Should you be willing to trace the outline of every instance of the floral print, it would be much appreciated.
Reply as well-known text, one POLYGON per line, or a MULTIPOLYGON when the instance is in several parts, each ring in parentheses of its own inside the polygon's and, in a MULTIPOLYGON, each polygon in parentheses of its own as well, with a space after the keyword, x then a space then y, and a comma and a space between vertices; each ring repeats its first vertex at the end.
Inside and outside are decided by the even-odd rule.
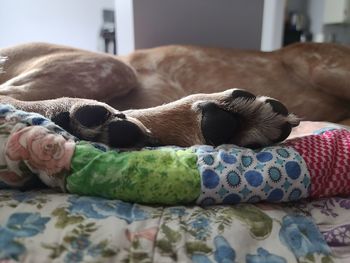
MULTIPOLYGON (((290 204, 243 204, 232 206, 218 206, 204 207, 192 206, 153 207, 100 198, 61 194, 47 189, 25 192, 6 190, 0 190, 0 246, 0 260, 36 262, 195 262, 203 263, 234 262, 258 263, 263 262, 281 263, 290 262, 337 262, 340 258, 334 256, 335 250, 331 250, 327 243, 334 247, 345 250, 349 245, 347 224, 336 227, 330 232, 318 230, 327 222, 333 223, 334 218, 321 213, 322 208, 313 206, 321 201, 290 204)), ((344 220, 348 220, 343 207, 346 199, 333 198, 333 209, 340 217, 344 215, 344 220)))
POLYGON ((64 175, 70 169, 70 165, 75 146, 75 138, 49 120, 38 114, 25 112, 18 110, 8 105, 0 104, 0 147, 1 151, 0 160, 0 188, 17 188, 26 189, 40 186, 44 182, 47 186, 64 188, 64 175))
POLYGON ((283 258, 283 257, 272 254, 263 248, 259 247, 257 250, 257 255, 248 254, 246 257, 246 262, 249 263, 287 263, 286 259, 283 258))
POLYGON ((334 228, 330 231, 326 231, 324 234, 325 239, 329 245, 330 244, 332 246, 338 246, 336 247, 345 246, 349 246, 350 244, 350 224, 345 224, 347 225, 341 225, 334 228))
POLYGON ((350 200, 348 199, 344 199, 340 198, 338 201, 339 205, 341 208, 350 209, 350 200))
POLYGON ((13 259, 17 260, 21 254, 25 251, 25 248, 21 241, 26 238, 31 237, 43 232, 46 224, 50 219, 49 217, 41 217, 39 213, 14 213, 9 216, 7 223, 4 226, 0 225, 0 259, 13 259))
POLYGON ((330 247, 333 255, 338 259, 344 259, 343 262, 350 262, 350 229, 349 214, 350 208, 349 206, 350 202, 350 198, 335 197, 333 198, 325 198, 315 201, 308 203, 304 201, 304 206, 303 210, 310 214, 315 221, 318 226, 319 231, 323 234, 325 240, 330 247))
MULTIPOLYGON (((242 204, 231 206, 214 206, 206 207, 192 206, 153 207, 106 199, 57 193, 50 190, 40 190, 25 192, 10 190, 0 190, 0 261, 25 262, 176 262, 246 262, 250 263, 261 262, 335 262, 341 260, 348 263, 350 251, 348 212, 350 205, 349 198, 332 198, 309 202, 303 202, 292 204, 242 204)), ((33 172, 42 171, 39 175, 49 186, 52 175, 69 170, 69 164, 75 145, 73 139, 61 129, 39 116, 17 111, 8 106, 0 105, 0 136, 10 136, 5 146, 8 165, 0 158, 0 178, 3 177, 0 187, 15 186, 29 183, 33 177, 33 172)), ((223 160, 233 161, 223 154, 223 160)), ((258 155, 264 159, 267 155, 258 155)))
POLYGON ((286 216, 283 218, 282 225, 280 232, 280 239, 298 258, 302 257, 306 257, 307 255, 316 253, 328 255, 331 252, 322 235, 317 228, 313 222, 308 218, 304 216, 298 215, 292 215, 290 216, 286 216))
POLYGON ((93 197, 75 196, 71 196, 67 199, 70 204, 68 207, 68 211, 72 214, 78 215, 82 215, 89 218, 100 219, 106 218, 112 216, 114 216, 124 220, 129 223, 132 223, 133 221, 142 220, 149 218, 149 214, 145 211, 139 208, 138 204, 133 204, 115 200, 114 201, 101 198, 93 197))
POLYGON ((70 234, 65 235, 61 244, 44 244, 44 248, 45 248, 51 251, 50 256, 51 259, 55 259, 60 257, 64 254, 63 261, 67 263, 76 262, 81 262, 88 261, 95 257, 99 257, 106 258, 113 256, 117 254, 118 249, 111 244, 108 244, 108 240, 104 240, 97 243, 93 243, 90 239, 92 234, 97 230, 96 223, 92 222, 91 223, 81 224, 74 228, 70 234), (59 247, 59 250, 56 248, 59 247))
POLYGON ((236 257, 236 253, 229 243, 224 237, 220 235, 221 236, 216 236, 214 239, 214 244, 216 249, 214 253, 214 258, 216 262, 221 263, 230 262, 234 262, 234 261, 236 257))
POLYGON ((45 171, 48 176, 53 175, 65 170, 69 170, 71 160, 74 150, 75 143, 71 141, 67 141, 62 135, 54 134, 44 127, 38 126, 31 126, 22 129, 10 135, 8 141, 6 148, 6 156, 12 161, 18 161, 25 160, 28 166, 34 170, 40 170, 45 171))

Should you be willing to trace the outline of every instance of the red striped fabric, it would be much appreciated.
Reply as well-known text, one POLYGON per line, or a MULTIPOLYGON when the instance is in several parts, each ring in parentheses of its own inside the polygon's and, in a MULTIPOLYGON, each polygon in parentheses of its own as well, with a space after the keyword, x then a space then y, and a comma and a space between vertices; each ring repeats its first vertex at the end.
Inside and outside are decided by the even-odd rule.
POLYGON ((344 130, 331 130, 319 135, 314 135, 293 139, 286 142, 286 145, 291 146, 304 158, 311 176, 311 197, 317 198, 329 196, 350 194, 350 131, 344 130))

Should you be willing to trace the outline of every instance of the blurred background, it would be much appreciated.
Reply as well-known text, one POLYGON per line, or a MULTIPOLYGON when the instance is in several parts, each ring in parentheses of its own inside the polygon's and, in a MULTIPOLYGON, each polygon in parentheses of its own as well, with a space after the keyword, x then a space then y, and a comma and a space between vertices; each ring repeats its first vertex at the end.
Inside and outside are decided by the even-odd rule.
POLYGON ((169 44, 194 44, 207 46, 241 48, 248 49, 270 51, 295 42, 334 42, 344 44, 350 44, 350 0, 216 0, 60 0, 0 0, 0 48, 26 42, 41 41, 72 46, 89 50, 119 54, 125 54, 137 49, 169 44))

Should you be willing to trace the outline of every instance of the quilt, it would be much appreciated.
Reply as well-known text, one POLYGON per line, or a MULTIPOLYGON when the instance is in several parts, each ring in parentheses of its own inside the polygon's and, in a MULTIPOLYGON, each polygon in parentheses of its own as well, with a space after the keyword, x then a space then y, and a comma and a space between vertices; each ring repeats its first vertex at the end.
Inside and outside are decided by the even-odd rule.
POLYGON ((310 196, 314 198, 350 194, 350 149, 350 131, 343 129, 328 130, 319 134, 293 139, 279 145, 267 147, 256 150, 229 145, 215 147, 200 145, 187 148, 165 147, 123 151, 108 148, 100 144, 72 140, 72 136, 62 130, 49 120, 37 115, 20 111, 8 105, 1 105, 0 110, 1 125, 0 178, 7 185, 21 187, 38 178, 49 187, 58 187, 65 191, 82 195, 90 195, 138 203, 171 205, 196 203, 201 205, 232 204, 247 202, 253 203, 262 201, 277 202, 296 201, 310 196))
POLYGON ((0 262, 350 262, 350 224, 349 220, 350 198, 333 195, 346 194, 349 174, 346 169, 348 163, 342 163, 343 158, 327 160, 328 152, 346 151, 347 137, 343 129, 328 129, 318 133, 318 156, 310 155, 308 149, 310 142, 297 138, 277 148, 271 147, 255 151, 229 146, 212 147, 196 146, 188 149, 169 147, 132 152, 109 151, 108 147, 98 144, 81 142, 40 115, 18 111, 7 105, 1 105, 0 110, 0 147, 3 151, 0 160, 0 176, 2 180, 0 194, 0 262), (135 191, 139 184, 130 189, 134 178, 129 178, 124 182, 117 177, 116 184, 109 188, 110 176, 104 183, 102 175, 111 174, 121 170, 142 179, 144 175, 153 175, 153 163, 168 164, 158 175, 166 187, 157 192, 162 185, 147 191, 135 191), (111 173, 104 163, 107 156, 121 165, 111 173), (126 189, 121 197, 115 195, 115 188, 123 183, 126 189), (60 193, 52 189, 38 189, 39 183, 71 193, 60 193), (171 173, 180 173, 179 181, 165 180, 171 173), (326 192, 321 189, 334 185, 337 192, 326 192), (162 196, 164 206, 154 203, 157 197, 162 196), (323 176, 319 180, 312 176, 321 170, 323 176), (178 194, 174 194, 171 187, 177 184, 178 194), (152 206, 138 204, 147 199, 152 206), (322 198, 322 194, 334 197, 322 198), (310 201, 307 197, 319 198, 310 201))

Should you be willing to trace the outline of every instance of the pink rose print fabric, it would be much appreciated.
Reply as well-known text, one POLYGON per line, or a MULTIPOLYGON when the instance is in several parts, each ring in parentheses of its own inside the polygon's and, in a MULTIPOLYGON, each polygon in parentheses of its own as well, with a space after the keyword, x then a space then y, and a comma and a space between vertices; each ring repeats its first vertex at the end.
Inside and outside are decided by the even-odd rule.
POLYGON ((22 129, 10 135, 7 143, 5 152, 8 159, 12 161, 24 161, 32 170, 43 171, 49 176, 59 173, 64 170, 68 171, 70 167, 70 163, 74 150, 75 143, 72 141, 68 141, 61 135, 51 133, 48 129, 40 126, 31 126, 22 129))
POLYGON ((14 187, 26 189, 26 185, 31 185, 38 180, 38 176, 47 186, 64 188, 64 175, 69 172, 71 160, 74 152, 75 146, 74 137, 70 135, 50 121, 37 114, 24 112, 17 110, 10 106, 4 105, 0 108, 0 188, 14 187))

